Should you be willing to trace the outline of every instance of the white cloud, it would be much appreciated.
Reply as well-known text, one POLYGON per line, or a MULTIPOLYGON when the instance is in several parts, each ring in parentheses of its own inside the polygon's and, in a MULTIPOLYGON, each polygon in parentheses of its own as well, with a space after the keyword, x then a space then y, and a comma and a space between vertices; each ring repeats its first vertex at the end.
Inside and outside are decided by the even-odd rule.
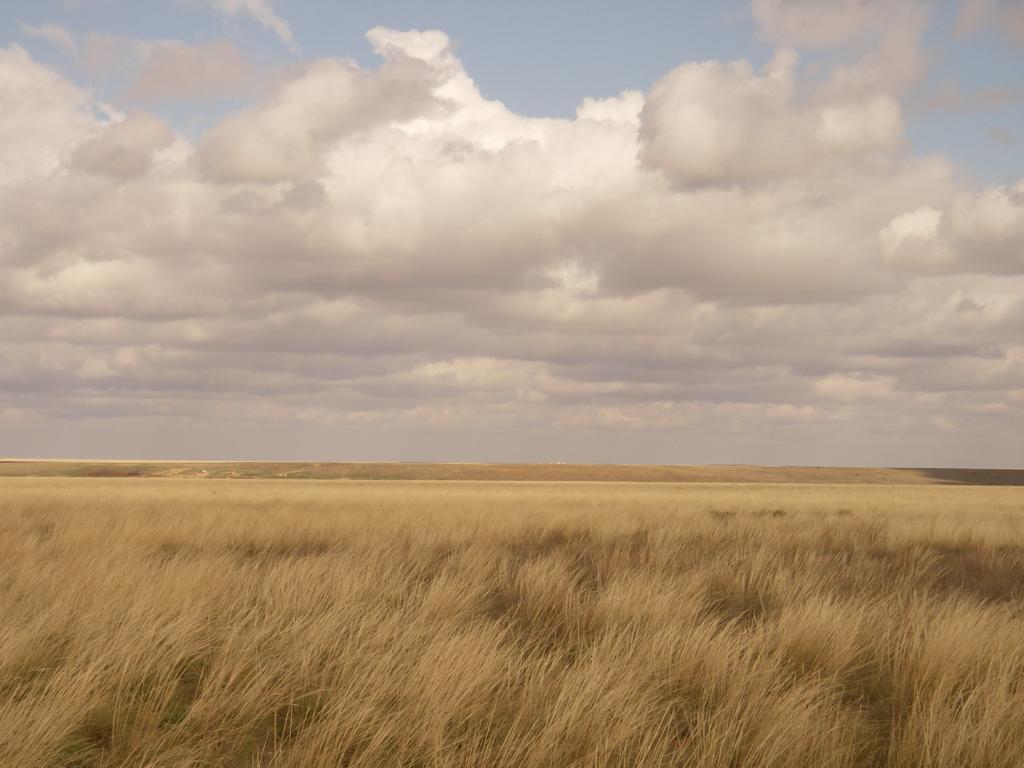
POLYGON ((645 100, 644 94, 639 91, 625 91, 617 97, 598 99, 586 97, 576 112, 577 119, 613 122, 638 127, 641 113, 645 100))
POLYGON ((369 73, 348 62, 321 60, 308 65, 302 73, 287 83, 265 104, 229 118, 213 129, 205 138, 199 156, 201 164, 210 177, 227 181, 281 181, 304 178, 319 171, 327 150, 344 135, 397 119, 415 117, 436 99, 431 88, 436 84, 437 74, 430 62, 411 55, 419 39, 406 37, 407 48, 395 40, 382 49, 387 58, 385 65, 369 73))
POLYGON ((654 85, 641 114, 642 156, 647 165, 665 170, 681 186, 755 181, 801 173, 809 167, 834 160, 847 163, 849 154, 880 152, 889 153, 897 147, 903 131, 898 102, 884 94, 838 99, 825 94, 801 104, 794 94, 795 57, 784 51, 762 73, 755 73, 747 61, 686 64, 669 73, 654 85))
POLYGON ((942 212, 930 207, 924 207, 896 216, 880 233, 880 240, 884 254, 891 259, 912 249, 929 249, 934 247, 939 234, 939 228, 942 218, 942 212))
POLYGON ((94 127, 89 96, 78 88, 49 69, 37 63, 19 46, 0 49, 0 106, 0 187, 11 184, 55 170, 70 148, 94 127))

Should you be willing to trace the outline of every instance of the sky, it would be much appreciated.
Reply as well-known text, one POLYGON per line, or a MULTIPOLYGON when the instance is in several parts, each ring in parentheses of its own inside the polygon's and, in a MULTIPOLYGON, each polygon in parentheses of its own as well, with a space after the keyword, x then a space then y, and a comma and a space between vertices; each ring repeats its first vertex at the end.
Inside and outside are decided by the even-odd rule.
POLYGON ((1024 465, 1024 3, 1019 0, 805 0, 474 3, 464 0, 382 2, 271 0, 7 0, 0 13, 0 456, 71 458, 521 461, 1014 467, 1024 465))

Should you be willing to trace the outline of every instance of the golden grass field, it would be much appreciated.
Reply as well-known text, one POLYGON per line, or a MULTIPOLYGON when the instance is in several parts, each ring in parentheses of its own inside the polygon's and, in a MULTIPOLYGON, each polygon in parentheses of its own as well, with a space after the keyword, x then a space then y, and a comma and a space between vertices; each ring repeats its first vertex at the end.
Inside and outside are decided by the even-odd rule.
POLYGON ((1024 488, 955 485, 701 484, 8 478, 0 482, 0 767, 88 766, 474 767, 563 766, 1014 768, 1024 767, 1024 488))
POLYGON ((606 482, 663 482, 865 484, 929 484, 1024 485, 1024 469, 958 469, 720 465, 693 466, 665 465, 566 464, 562 463, 524 464, 401 462, 305 462, 97 461, 0 460, 0 477, 32 476, 43 477, 187 477, 214 479, 450 480, 491 481, 606 482))

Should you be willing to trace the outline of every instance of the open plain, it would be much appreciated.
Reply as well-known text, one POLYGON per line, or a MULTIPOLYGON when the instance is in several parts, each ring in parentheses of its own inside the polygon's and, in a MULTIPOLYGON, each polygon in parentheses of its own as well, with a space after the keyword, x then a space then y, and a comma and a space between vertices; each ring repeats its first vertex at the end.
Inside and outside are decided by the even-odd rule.
POLYGON ((692 0, 460 2, 401 0, 1 0, 0 5, 0 768, 1024 768, 1024 0, 692 0))
POLYGON ((219 479, 7 477, 0 484, 0 765, 24 768, 59 766, 585 766, 1018 768, 1024 756, 1024 488, 948 484, 671 483, 229 480, 219 479))

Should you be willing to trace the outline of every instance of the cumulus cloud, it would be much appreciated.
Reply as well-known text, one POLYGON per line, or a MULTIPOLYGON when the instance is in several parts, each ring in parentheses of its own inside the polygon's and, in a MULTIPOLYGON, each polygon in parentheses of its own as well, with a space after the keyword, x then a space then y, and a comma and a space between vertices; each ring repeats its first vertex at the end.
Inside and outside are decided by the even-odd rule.
MULTIPOLYGON (((903 258, 907 258, 906 254, 923 251, 927 254, 933 250, 938 238, 940 224, 942 220, 942 212, 927 206, 897 216, 880 231, 879 236, 883 251, 888 258, 894 258, 898 253, 903 258)), ((925 254, 924 261, 930 261, 929 256, 925 254)))
POLYGON ((710 62, 682 65, 654 84, 641 117, 643 161, 651 167, 664 169, 682 185, 723 183, 770 178, 799 172, 833 158, 849 163, 849 155, 895 150, 903 134, 899 103, 882 93, 848 100, 826 99, 800 106, 794 98, 794 56, 785 51, 761 73, 755 73, 746 61, 726 63, 710 62))
POLYGON ((327 150, 344 135, 403 117, 413 117, 435 98, 432 89, 435 71, 418 59, 391 56, 383 67, 368 73, 347 62, 324 60, 310 64, 301 75, 288 82, 265 104, 227 119, 213 129, 205 138, 199 153, 200 164, 209 177, 229 181, 286 181, 315 173, 327 150))
MULTIPOLYGON (((327 58, 297 68, 259 102, 231 114, 192 141, 148 113, 102 111, 93 97, 14 47, 0 51, 0 375, 1 449, 21 454, 54 424, 159 437, 164 453, 201 439, 272 453, 271 444, 310 454, 371 458, 387 439, 407 440, 406 458, 545 458, 687 460, 900 462, 929 446, 948 446, 930 460, 993 462, 1019 448, 1024 393, 1024 185, 965 188, 948 160, 906 152, 899 89, 872 74, 877 47, 812 81, 786 47, 762 70, 745 61, 682 63, 649 90, 583 100, 572 119, 528 118, 482 96, 443 33, 378 29, 368 35, 382 62, 375 69, 327 58), (987 446, 966 456, 954 447, 980 434, 987 446)), ((851 7, 834 39, 874 34, 851 7)), ((790 14, 776 24, 787 43, 804 44, 790 14)), ((177 87, 153 74, 149 93, 168 99, 177 87)), ((194 61, 176 44, 162 52, 194 61)))
POLYGON ((1024 181, 1014 186, 989 188, 977 193, 958 193, 946 212, 926 207, 896 216, 880 233, 883 249, 889 258, 903 264, 926 269, 960 273, 968 272, 1018 274, 1024 272, 1024 181))
POLYGON ((25 50, 17 46, 0 49, 0 106, 0 186, 13 184, 48 173, 56 169, 67 152, 93 128, 92 105, 88 95, 49 69, 34 61, 25 50))
POLYGON ((950 211, 949 237, 959 258, 959 268, 965 271, 989 271, 997 273, 1020 274, 1024 269, 1024 181, 1013 186, 990 188, 976 194, 958 195, 950 211))

